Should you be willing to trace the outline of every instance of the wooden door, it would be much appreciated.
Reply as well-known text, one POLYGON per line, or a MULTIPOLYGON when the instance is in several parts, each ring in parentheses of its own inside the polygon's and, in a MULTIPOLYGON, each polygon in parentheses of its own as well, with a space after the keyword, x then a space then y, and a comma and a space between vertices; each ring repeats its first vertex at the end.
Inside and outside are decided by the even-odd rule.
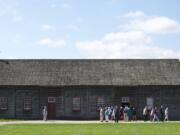
POLYGON ((51 120, 56 119, 56 102, 55 97, 48 97, 48 119, 49 119, 51 120))

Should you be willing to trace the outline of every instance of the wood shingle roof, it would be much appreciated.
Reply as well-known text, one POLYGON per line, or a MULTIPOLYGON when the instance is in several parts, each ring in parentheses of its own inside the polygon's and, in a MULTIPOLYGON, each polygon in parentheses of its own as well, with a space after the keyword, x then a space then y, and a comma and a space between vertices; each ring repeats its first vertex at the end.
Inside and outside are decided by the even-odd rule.
POLYGON ((82 60, 78 59, 70 60, 56 60, 41 59, 37 60, 0 60, 0 86, 7 85, 12 85, 49 86, 58 86, 81 85, 104 85, 125 86, 148 85, 180 85, 180 64, 179 60, 175 59, 122 59, 87 59, 82 60))

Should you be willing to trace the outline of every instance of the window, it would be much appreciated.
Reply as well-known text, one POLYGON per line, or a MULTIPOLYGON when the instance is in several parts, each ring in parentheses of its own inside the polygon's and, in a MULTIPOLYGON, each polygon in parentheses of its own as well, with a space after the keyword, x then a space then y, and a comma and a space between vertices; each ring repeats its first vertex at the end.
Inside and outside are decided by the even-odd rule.
POLYGON ((81 107, 81 104, 80 97, 75 97, 73 98, 73 102, 72 106, 73 106, 72 110, 75 111, 80 111, 81 107))
POLYGON ((7 110, 8 108, 8 98, 6 97, 0 97, 0 110, 7 110))
POLYGON ((27 95, 24 99, 24 110, 27 111, 33 110, 32 109, 32 97, 28 96, 27 95))
POLYGON ((101 106, 102 108, 104 105, 104 98, 102 97, 98 97, 97 100, 97 109, 99 110, 101 106))
POLYGON ((88 100, 89 104, 89 111, 92 112, 96 112, 97 110, 97 96, 92 95, 94 96, 89 96, 89 102, 88 100))

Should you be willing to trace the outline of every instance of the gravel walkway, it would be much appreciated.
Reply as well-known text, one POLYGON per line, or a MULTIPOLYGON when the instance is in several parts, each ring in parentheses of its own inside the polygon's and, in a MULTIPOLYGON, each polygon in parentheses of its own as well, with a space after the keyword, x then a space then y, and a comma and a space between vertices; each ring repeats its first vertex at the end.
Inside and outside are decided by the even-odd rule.
MULTIPOLYGON (((99 121, 71 121, 65 120, 67 121, 63 120, 50 120, 46 121, 38 120, 35 120, 31 121, 12 121, 4 122, 0 122, 0 125, 5 125, 20 124, 99 124, 97 123, 101 124, 105 123, 104 124, 112 123, 111 124, 115 122, 113 121, 111 121, 107 123, 108 122, 103 122, 103 123, 99 121)), ((146 122, 142 121, 128 122, 121 121, 119 122, 120 124, 123 123, 129 124, 138 123, 136 124, 141 123, 139 124, 143 123, 145 124, 148 123, 163 123, 161 122, 148 122, 150 121, 146 122)), ((170 121, 167 123, 180 123, 180 121, 170 121)), ((166 123, 168 122, 163 122, 166 123)))

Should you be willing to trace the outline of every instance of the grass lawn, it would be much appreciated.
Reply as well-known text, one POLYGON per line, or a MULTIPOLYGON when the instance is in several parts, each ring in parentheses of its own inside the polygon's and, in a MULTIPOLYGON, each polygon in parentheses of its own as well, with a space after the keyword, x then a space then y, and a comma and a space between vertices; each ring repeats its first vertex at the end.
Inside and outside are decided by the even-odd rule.
POLYGON ((0 135, 180 135, 180 123, 163 123, 159 124, 160 123, 156 124, 39 124, 35 125, 35 124, 7 125, 1 125, 0 128, 0 135))
POLYGON ((15 119, 0 119, 0 122, 7 122, 14 121, 18 121, 15 119))

